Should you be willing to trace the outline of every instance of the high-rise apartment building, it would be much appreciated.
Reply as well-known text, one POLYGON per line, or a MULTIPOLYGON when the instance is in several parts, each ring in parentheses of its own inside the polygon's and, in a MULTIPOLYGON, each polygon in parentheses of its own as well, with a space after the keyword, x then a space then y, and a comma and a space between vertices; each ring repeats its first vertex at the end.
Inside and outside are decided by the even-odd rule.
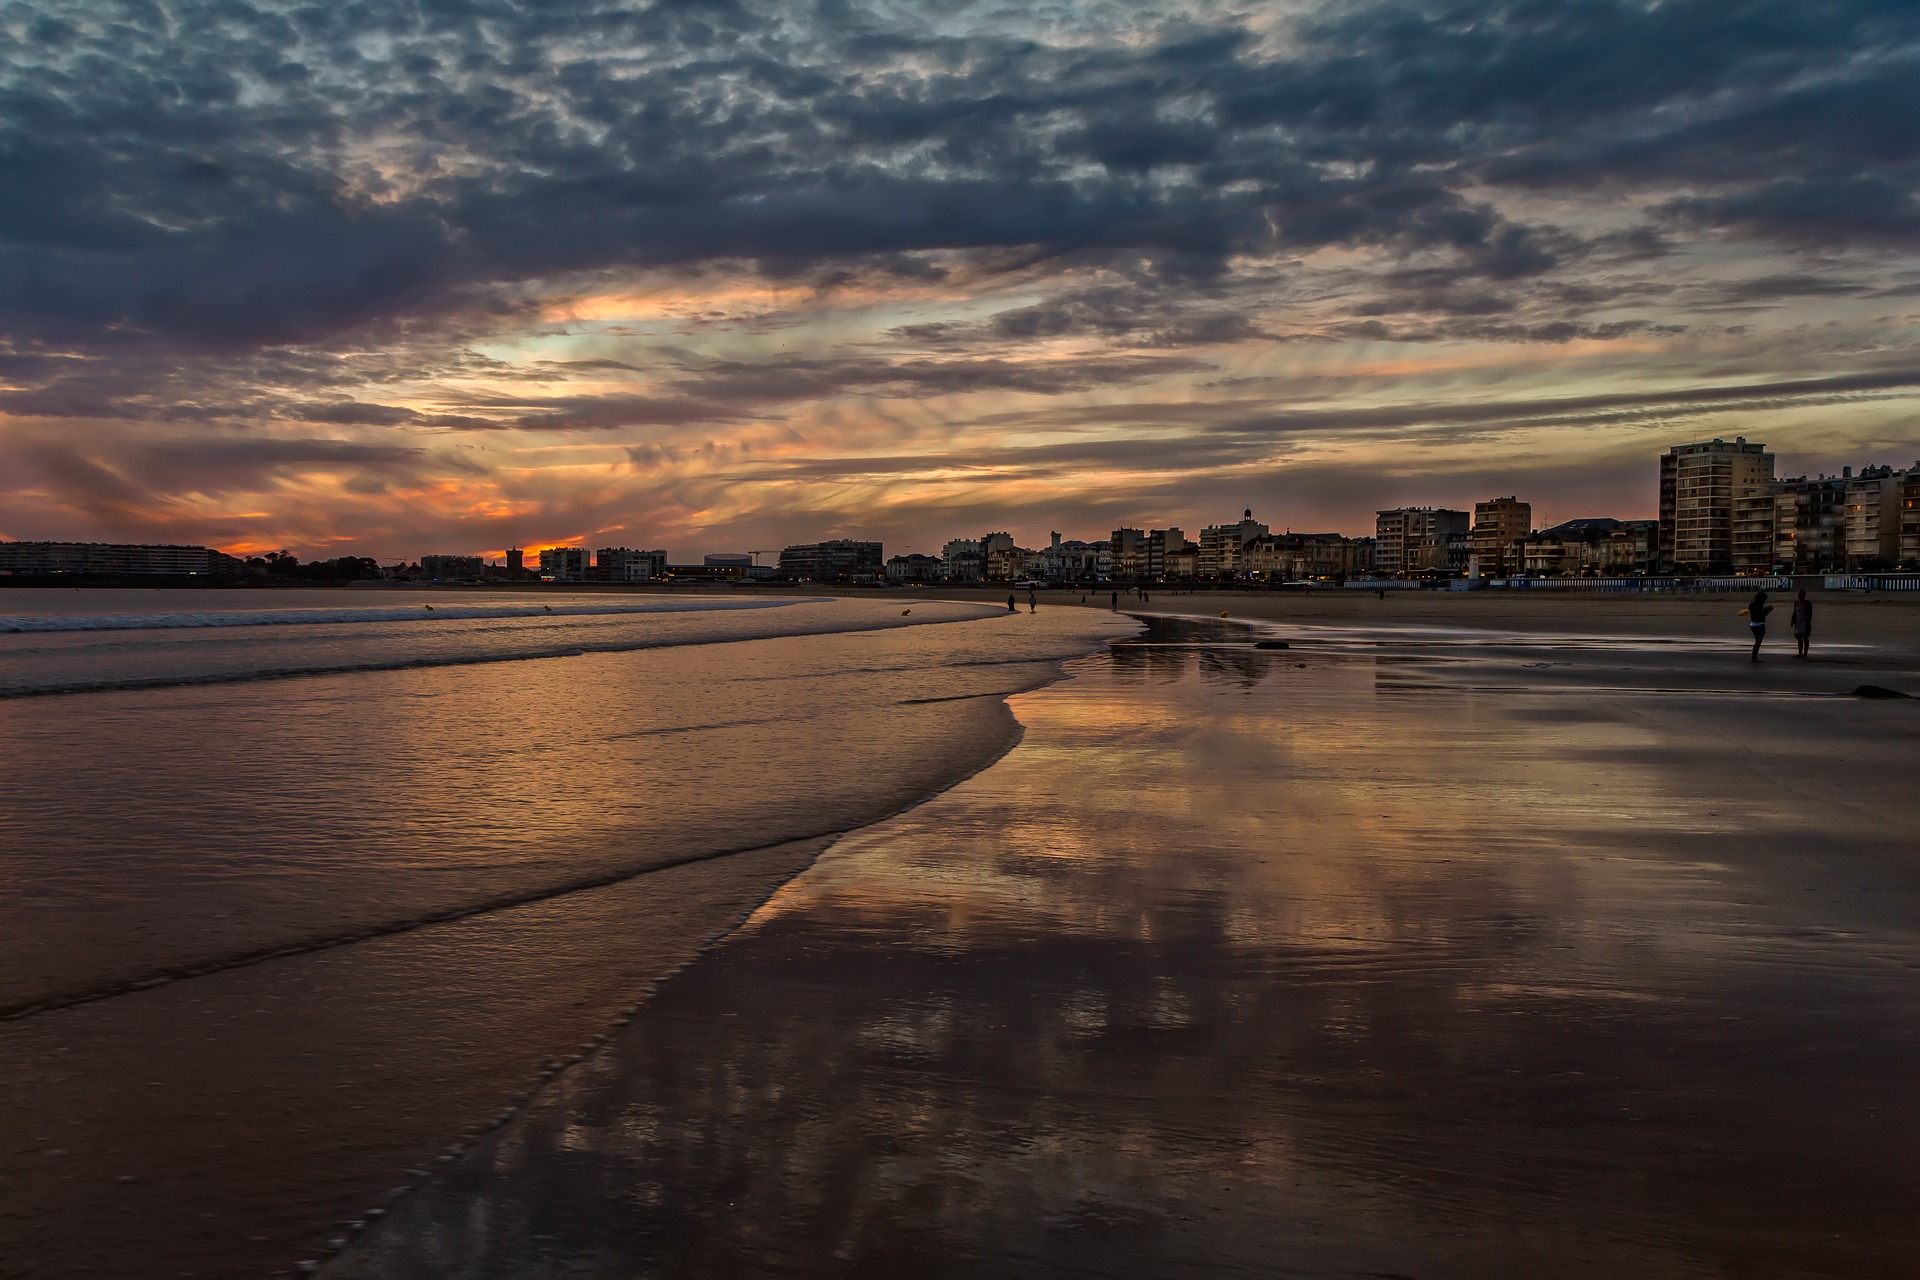
POLYGON ((586 580, 588 568, 588 551, 583 547, 550 547, 539 551, 540 578, 547 581, 574 582, 586 580))
POLYGON ((881 542, 846 539, 833 539, 813 544, 798 544, 784 548, 780 555, 780 571, 783 576, 798 580, 827 581, 877 578, 884 573, 883 547, 881 542))
POLYGON ((1376 572, 1398 575, 1426 572, 1447 572, 1465 568, 1471 545, 1471 517, 1464 511, 1440 508, 1412 507, 1377 512, 1374 558, 1376 572))
MULTIPOLYGON (((599 548, 595 553, 595 565, 594 576, 599 580, 614 582, 640 582, 657 580, 665 577, 667 565, 667 553, 662 549, 638 550, 622 547, 599 548)), ((749 563, 752 558, 744 557, 749 563)))
POLYGON ((1901 520, 1899 551, 1899 565, 1911 569, 1920 569, 1920 461, 1913 466, 1902 479, 1901 520))
POLYGON ((1844 476, 1801 476, 1777 481, 1774 486, 1774 550, 1770 566, 1790 573, 1826 573, 1845 568, 1846 492, 1851 479, 1844 476))
POLYGON ((1890 569, 1900 559, 1903 483, 1907 474, 1885 466, 1867 466, 1847 486, 1845 523, 1846 565, 1851 572, 1890 569))
POLYGON ((1472 530, 1473 560, 1479 574, 1491 577, 1502 577, 1515 572, 1520 568, 1517 544, 1527 537, 1532 528, 1532 510, 1530 504, 1509 496, 1475 503, 1472 530))
POLYGON ((1772 486, 1774 458, 1762 445, 1739 437, 1732 443, 1720 439, 1672 447, 1660 460, 1659 513, 1662 545, 1673 568, 1682 572, 1726 572, 1735 567, 1736 559, 1750 567, 1767 567, 1774 551, 1772 486))

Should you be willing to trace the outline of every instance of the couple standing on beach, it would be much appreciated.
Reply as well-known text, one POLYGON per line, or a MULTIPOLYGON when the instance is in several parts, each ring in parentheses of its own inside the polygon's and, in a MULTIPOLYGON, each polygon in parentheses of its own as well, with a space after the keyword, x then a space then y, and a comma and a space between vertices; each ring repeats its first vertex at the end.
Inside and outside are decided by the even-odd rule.
MULTIPOLYGON (((1804 588, 1798 592, 1790 617, 1790 625, 1797 644, 1797 657, 1804 659, 1809 656, 1813 607, 1804 588)), ((1750 661, 1760 662, 1760 649, 1766 633, 1766 617, 1773 611, 1765 591, 1758 591, 1742 613, 1748 617, 1753 643, 1750 661)))

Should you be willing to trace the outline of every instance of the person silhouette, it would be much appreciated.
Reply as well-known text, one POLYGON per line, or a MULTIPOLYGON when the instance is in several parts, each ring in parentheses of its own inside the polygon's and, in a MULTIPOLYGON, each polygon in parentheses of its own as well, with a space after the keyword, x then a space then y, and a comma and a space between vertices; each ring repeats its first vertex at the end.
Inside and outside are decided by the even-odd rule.
POLYGON ((1007 599, 1007 609, 1009 613, 1017 613, 1017 607, 1015 595, 1010 593, 1007 599))
POLYGON ((1753 644, 1750 660, 1755 663, 1761 662, 1760 649, 1765 637, 1767 616, 1772 610, 1772 606, 1767 603, 1767 592, 1758 590, 1745 611, 1748 617, 1753 644))
POLYGON ((1796 642, 1798 658, 1805 659, 1809 657, 1810 642, 1813 613, 1813 605, 1802 588, 1797 594, 1790 617, 1790 627, 1796 642))
POLYGON ((1029 613, 1037 612, 1037 597, 1035 589, 1030 586, 1028 597, 1029 613))
POLYGON ((1110 609, 1117 612, 1118 604, 1118 592, 1116 588, 1111 594, 1110 609))

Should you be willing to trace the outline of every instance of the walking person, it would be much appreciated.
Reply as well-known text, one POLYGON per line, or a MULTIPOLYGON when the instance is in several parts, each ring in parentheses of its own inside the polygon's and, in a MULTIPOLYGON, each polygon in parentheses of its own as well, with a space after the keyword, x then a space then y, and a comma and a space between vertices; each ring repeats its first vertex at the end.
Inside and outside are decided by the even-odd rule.
POLYGON ((1035 589, 1030 586, 1028 599, 1029 611, 1031 613, 1037 612, 1037 597, 1035 589))
POLYGON ((1797 658, 1806 659, 1809 655, 1813 608, 1804 588, 1797 593, 1790 617, 1790 626, 1797 645, 1797 658))
POLYGON ((1753 640, 1753 646, 1750 660, 1755 663, 1761 662, 1760 649, 1765 637, 1767 615, 1771 613, 1773 607, 1767 603, 1767 592, 1758 590, 1744 612, 1749 620, 1749 625, 1753 640))

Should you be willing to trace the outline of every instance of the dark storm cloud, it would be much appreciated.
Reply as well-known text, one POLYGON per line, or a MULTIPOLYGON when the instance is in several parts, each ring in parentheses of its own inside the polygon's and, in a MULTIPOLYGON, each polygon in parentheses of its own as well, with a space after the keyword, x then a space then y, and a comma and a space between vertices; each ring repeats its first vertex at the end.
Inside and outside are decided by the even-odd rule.
POLYGON ((176 348, 229 351, 323 341, 403 318, 500 309, 497 285, 568 272, 748 259, 779 275, 862 258, 925 274, 930 251, 1015 254, 1020 262, 1128 259, 1171 289, 1222 278, 1238 256, 1348 247, 1440 256, 1460 279, 1523 285, 1590 251, 1553 227, 1528 225, 1486 202, 1488 191, 1646 187, 1671 226, 1815 245, 1917 243, 1920 9, 1907 0, 1579 0, 1570 4, 1381 2, 1342 7, 1270 45, 1234 25, 1135 44, 955 34, 840 7, 577 3, 322 5, 186 0, 164 6, 64 0, 0 10, 0 330, 21 350, 145 334, 176 348))

